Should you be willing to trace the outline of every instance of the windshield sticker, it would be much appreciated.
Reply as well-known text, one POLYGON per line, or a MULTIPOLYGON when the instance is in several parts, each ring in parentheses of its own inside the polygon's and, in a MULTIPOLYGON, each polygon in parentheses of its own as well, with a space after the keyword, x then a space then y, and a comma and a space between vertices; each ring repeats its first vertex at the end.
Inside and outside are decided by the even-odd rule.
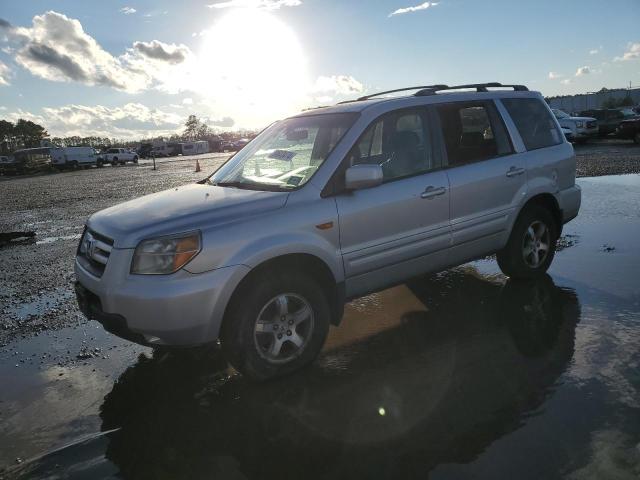
POLYGON ((296 154, 297 153, 289 151, 283 150, 274 150, 270 155, 269 153, 268 158, 279 160, 287 161, 291 161, 296 154))

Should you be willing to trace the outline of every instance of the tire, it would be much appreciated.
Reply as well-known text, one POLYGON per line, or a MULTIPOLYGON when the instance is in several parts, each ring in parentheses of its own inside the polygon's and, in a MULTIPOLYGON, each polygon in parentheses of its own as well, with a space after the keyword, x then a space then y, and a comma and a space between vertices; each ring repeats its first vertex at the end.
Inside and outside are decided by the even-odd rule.
POLYGON ((71 161, 71 167, 73 170, 77 170, 79 166, 77 161, 73 161, 72 163, 71 161))
POLYGON ((640 144, 640 132, 636 132, 633 138, 634 143, 636 144, 640 144))
POLYGON ((113 157, 111 160, 111 162, 112 166, 116 166, 118 163, 118 159, 117 157, 113 157))
POLYGON ((104 162, 102 160, 98 160, 96 163, 96 167, 99 168, 103 168, 104 166, 104 162))
POLYGON ((138 157, 136 156, 134 156, 133 161, 134 164, 138 164, 138 157))
POLYGON ((289 374, 312 362, 318 355, 324 343, 329 329, 330 307, 323 289, 312 277, 296 271, 284 270, 260 272, 239 289, 234 295, 224 321, 221 334, 222 345, 227 359, 236 369, 251 380, 262 381, 289 374), (297 347, 294 338, 302 344, 297 347))
POLYGON ((503 273, 513 279, 532 279, 541 277, 548 269, 555 254, 558 233, 555 220, 551 212, 542 206, 532 205, 521 212, 513 227, 509 240, 504 249, 497 253, 498 265, 503 273))

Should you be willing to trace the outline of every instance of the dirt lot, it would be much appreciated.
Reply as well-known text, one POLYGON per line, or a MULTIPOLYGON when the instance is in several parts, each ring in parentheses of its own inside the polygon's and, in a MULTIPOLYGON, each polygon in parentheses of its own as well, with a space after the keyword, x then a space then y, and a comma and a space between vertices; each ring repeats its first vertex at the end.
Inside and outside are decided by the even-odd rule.
POLYGON ((139 165, 129 164, 124 166, 66 172, 20 178, 0 177, 0 196, 1 200, 0 232, 35 231, 35 237, 0 248, 0 283, 3 287, 0 291, 0 345, 16 335, 22 335, 72 324, 81 319, 69 286, 73 276, 73 257, 86 218, 95 211, 140 196, 202 179, 221 165, 229 154, 211 154, 194 157, 157 160, 157 170, 153 170, 152 162, 142 160, 139 165), (203 172, 195 173, 196 158, 203 172))
MULTIPOLYGON (((74 253, 85 219, 95 211, 128 199, 200 179, 223 163, 225 156, 199 156, 203 172, 194 173, 195 158, 161 160, 155 172, 149 163, 0 180, 0 231, 35 231, 35 237, 0 247, 0 479, 14 477, 6 468, 24 467, 22 478, 54 478, 62 471, 73 471, 81 478, 424 478, 442 479, 637 478, 640 473, 640 378, 637 373, 640 362, 640 246, 640 175, 582 178, 583 205, 579 216, 568 225, 548 278, 535 284, 512 283, 498 272, 495 261, 486 259, 362 298, 347 305, 342 326, 332 329, 319 361, 299 374, 267 385, 250 384, 232 370, 216 350, 204 357, 176 356, 135 345, 111 335, 78 313, 72 291, 74 253), (24 461, 50 451, 42 460, 24 461)), ((576 148, 580 176, 640 172, 640 147, 624 142, 607 141, 576 148)))

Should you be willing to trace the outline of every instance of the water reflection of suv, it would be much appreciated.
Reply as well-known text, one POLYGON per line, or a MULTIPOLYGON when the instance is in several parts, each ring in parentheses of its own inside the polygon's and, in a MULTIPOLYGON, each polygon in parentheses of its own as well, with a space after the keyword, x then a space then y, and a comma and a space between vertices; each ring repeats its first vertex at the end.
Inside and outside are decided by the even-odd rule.
POLYGON ((577 216, 582 192, 575 184, 575 156, 541 94, 517 85, 499 89, 500 83, 458 87, 437 86, 413 88, 414 95, 391 98, 378 94, 330 107, 305 112, 272 125, 203 182, 146 196, 91 215, 77 251, 76 269, 78 301, 86 316, 98 319, 110 332, 152 346, 206 344, 220 339, 232 364, 250 377, 264 379, 290 372, 312 361, 320 351, 330 324, 339 324, 345 301, 404 281, 420 273, 438 271, 496 252, 500 269, 513 278, 540 277, 549 268, 563 224, 577 216))

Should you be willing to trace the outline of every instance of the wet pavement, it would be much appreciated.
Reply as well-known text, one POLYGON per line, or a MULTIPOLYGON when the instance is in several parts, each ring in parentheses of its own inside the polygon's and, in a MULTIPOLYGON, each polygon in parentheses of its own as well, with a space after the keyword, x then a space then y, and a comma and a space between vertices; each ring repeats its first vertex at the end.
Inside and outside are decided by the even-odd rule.
MULTIPOLYGON (((62 328, 36 330, 28 334, 6 336, 0 351, 0 467, 9 468, 0 477, 47 478, 378 478, 483 479, 508 478, 635 479, 640 477, 640 179, 640 175, 580 179, 584 201, 580 216, 564 228, 563 247, 556 257, 547 278, 531 283, 512 282, 501 276, 493 259, 482 260, 439 274, 420 278, 348 304, 342 326, 332 329, 322 355, 314 365, 291 377, 263 384, 250 384, 228 366, 219 352, 155 352, 115 338, 77 314, 62 284, 3 307, 3 321, 39 324, 48 314, 73 316, 62 328)), ((15 274, 9 277, 13 289, 20 285, 15 274)), ((10 249, 40 248, 32 244, 10 249)))

